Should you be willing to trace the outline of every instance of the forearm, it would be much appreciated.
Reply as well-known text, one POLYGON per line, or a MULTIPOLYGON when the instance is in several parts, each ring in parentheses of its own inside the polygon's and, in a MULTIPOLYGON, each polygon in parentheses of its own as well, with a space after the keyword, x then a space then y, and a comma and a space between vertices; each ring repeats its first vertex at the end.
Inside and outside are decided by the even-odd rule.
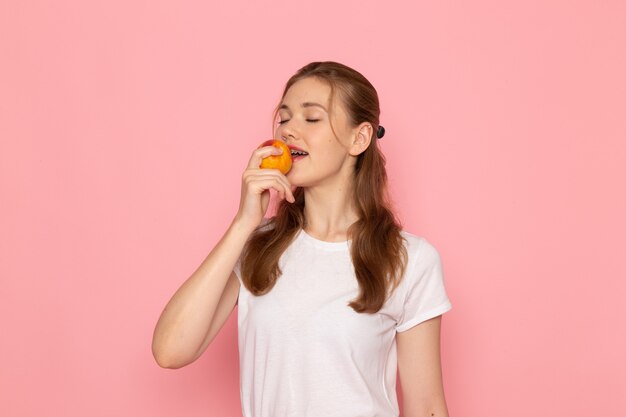
POLYGON ((154 357, 161 366, 172 367, 180 367, 194 360, 196 355, 204 340, 229 277, 251 232, 250 228, 234 220, 221 239, 195 271, 174 294, 162 312, 154 331, 152 349, 154 357))

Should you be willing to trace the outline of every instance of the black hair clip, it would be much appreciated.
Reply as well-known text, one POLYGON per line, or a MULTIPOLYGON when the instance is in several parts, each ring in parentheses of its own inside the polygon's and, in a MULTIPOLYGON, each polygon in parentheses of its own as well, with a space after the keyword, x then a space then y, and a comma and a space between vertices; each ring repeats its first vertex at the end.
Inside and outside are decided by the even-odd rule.
POLYGON ((381 125, 379 125, 377 131, 377 138, 379 139, 383 137, 385 133, 385 128, 381 125))

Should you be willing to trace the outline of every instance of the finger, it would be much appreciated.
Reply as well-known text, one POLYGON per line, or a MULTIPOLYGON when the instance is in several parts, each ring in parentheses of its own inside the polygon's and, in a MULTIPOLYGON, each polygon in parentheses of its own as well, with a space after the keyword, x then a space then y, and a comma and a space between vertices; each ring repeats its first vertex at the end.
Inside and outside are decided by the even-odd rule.
POLYGON ((257 149, 253 152, 248 164, 247 169, 260 169, 259 167, 263 159, 269 156, 274 155, 279 155, 283 152, 282 148, 279 148, 269 145, 257 149))
POLYGON ((277 169, 264 169, 262 170, 253 170, 250 175, 255 178, 263 178, 265 179, 270 178, 277 179, 281 182, 284 187, 285 191, 284 196, 290 196, 289 201, 294 202, 296 197, 293 194, 294 191, 289 181, 285 175, 277 169))
POLYGON ((257 185, 261 188, 262 192, 269 192, 270 189, 275 191, 279 198, 281 199, 285 198, 285 189, 281 183, 275 180, 271 180, 267 181, 262 181, 256 184, 257 185))
MULTIPOLYGON (((248 182, 250 187, 263 189, 272 188, 277 191, 281 198, 286 199, 291 202, 295 202, 295 198, 287 180, 280 177, 281 176, 265 175, 254 175, 249 177, 248 182)), ((279 171, 279 175, 283 175, 279 171)))
POLYGON ((266 179, 273 178, 277 179, 283 183, 285 187, 291 191, 291 185, 289 181, 285 175, 281 171, 277 169, 271 169, 252 169, 245 172, 244 175, 246 177, 258 179, 266 179))

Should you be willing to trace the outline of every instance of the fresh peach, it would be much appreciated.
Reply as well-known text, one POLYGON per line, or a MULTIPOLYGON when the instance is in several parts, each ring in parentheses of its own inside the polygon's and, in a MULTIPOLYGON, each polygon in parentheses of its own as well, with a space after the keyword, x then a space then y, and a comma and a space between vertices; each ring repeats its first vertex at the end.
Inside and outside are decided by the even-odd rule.
POLYGON ((261 163, 260 168, 278 169, 285 175, 292 167, 292 162, 291 151, 285 143, 279 140, 274 139, 270 139, 262 143, 258 148, 266 146, 272 146, 283 149, 283 153, 279 155, 271 155, 265 158, 263 158, 261 163))

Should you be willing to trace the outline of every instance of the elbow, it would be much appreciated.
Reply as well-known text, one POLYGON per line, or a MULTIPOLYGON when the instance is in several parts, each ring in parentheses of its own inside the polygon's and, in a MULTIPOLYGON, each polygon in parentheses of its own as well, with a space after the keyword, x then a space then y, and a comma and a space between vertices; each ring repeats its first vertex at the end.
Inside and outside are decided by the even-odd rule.
POLYGON ((423 416, 432 417, 449 417, 449 415, 445 399, 442 395, 434 398, 422 398, 418 400, 414 398, 403 398, 403 416, 408 417, 425 417, 423 416))
POLYGON ((183 367, 189 364, 189 361, 182 361, 167 355, 159 355, 153 353, 154 358, 159 367, 166 369, 178 369, 183 367))
POLYGON ((152 354, 158 366, 165 369, 178 369, 183 367, 194 361, 195 359, 190 360, 187 358, 182 358, 178 355, 172 352, 170 352, 166 349, 160 348, 154 344, 152 346, 152 354))
POLYGON ((176 364, 176 363, 172 361, 168 358, 164 356, 153 354, 153 356, 158 366, 165 369, 177 369, 181 367, 176 364))
POLYGON ((176 365, 169 356, 161 352, 153 345, 152 350, 152 354, 158 366, 162 368, 171 369, 177 369, 176 365))
POLYGON ((420 411, 408 412, 403 410, 403 416, 408 417, 449 417, 447 409, 443 410, 439 408, 426 408, 420 411))

